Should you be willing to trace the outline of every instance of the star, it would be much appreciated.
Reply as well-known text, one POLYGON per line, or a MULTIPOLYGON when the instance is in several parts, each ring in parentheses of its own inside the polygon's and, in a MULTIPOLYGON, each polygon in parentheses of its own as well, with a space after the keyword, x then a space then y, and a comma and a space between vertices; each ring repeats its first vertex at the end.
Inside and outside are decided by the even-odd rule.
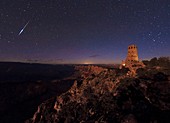
POLYGON ((169 22, 170 18, 170 13, 169 11, 170 5, 168 1, 153 1, 143 1, 137 2, 133 1, 115 0, 117 1, 109 0, 72 0, 54 0, 53 2, 49 0, 37 1, 26 1, 20 2, 16 1, 11 3, 6 0, 4 0, 2 7, 1 5, 0 19, 1 17, 0 26, 0 48, 3 53, 0 57, 2 59, 18 56, 18 61, 23 60, 23 58, 29 58, 36 54, 40 57, 40 61, 45 61, 54 57, 63 58, 65 63, 81 63, 86 60, 89 55, 98 54, 102 57, 93 58, 93 63, 99 62, 106 63, 110 61, 119 63, 119 61, 123 59, 126 54, 125 48, 132 43, 137 45, 141 51, 139 53, 143 54, 142 58, 149 58, 157 53, 157 49, 164 55, 169 55, 170 40, 170 26, 169 22), (31 30, 23 35, 25 30, 31 25, 31 30), (10 50, 6 50, 10 44, 13 44, 10 50), (150 49, 154 51, 149 56, 148 53, 150 49))

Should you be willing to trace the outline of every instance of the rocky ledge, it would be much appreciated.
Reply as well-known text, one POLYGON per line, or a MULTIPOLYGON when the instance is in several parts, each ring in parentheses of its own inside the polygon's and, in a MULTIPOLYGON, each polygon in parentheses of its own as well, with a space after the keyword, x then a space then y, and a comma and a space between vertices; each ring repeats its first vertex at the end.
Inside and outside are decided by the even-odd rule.
POLYGON ((40 105, 39 106, 37 111, 32 118, 28 119, 25 123, 80 123, 93 123, 93 122, 97 123, 101 122, 106 123, 140 123, 169 123, 170 109, 170 101, 169 103, 170 95, 170 84, 169 80, 164 78, 163 80, 151 79, 147 78, 147 79, 137 77, 133 78, 126 75, 116 76, 116 72, 113 70, 106 69, 99 67, 93 67, 85 66, 83 67, 77 67, 81 75, 81 77, 75 81, 72 87, 65 93, 59 96, 51 98, 40 105), (95 72, 92 71, 95 70, 95 72))

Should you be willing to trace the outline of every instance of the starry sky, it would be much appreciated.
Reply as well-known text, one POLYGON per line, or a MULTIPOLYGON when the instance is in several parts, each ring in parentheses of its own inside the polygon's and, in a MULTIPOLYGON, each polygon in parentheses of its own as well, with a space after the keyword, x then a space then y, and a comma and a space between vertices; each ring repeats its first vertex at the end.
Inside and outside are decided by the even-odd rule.
POLYGON ((106 64, 115 63, 119 63, 126 58, 128 45, 133 44, 138 45, 139 59, 149 59, 153 57, 170 56, 170 0, 0 0, 0 61, 10 61, 33 62, 41 63, 64 64, 98 63, 106 64))

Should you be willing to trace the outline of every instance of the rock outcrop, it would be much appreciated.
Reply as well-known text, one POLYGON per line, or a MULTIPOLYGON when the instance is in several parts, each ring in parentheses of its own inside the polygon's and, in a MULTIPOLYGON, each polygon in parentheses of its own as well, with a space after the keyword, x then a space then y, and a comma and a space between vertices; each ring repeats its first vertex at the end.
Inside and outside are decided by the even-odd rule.
POLYGON ((39 106, 37 111, 32 118, 26 121, 26 123, 43 123, 47 122, 58 123, 79 123, 77 122, 86 123, 97 123, 101 122, 108 123, 128 123, 140 123, 163 122, 169 122, 170 104, 168 100, 170 97, 170 84, 168 80, 163 81, 159 81, 151 79, 146 80, 137 78, 131 78, 125 75, 116 77, 115 71, 106 69, 100 67, 88 66, 77 67, 77 70, 81 73, 81 77, 75 81, 72 87, 65 93, 59 96, 50 99, 46 101, 39 106))

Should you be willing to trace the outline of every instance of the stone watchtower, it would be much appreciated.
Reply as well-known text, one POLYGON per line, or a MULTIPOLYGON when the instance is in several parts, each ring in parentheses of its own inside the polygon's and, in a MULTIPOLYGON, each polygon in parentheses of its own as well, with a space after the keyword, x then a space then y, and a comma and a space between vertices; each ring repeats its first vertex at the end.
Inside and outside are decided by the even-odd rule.
POLYGON ((131 62, 135 61, 139 61, 138 55, 137 46, 133 44, 133 45, 128 46, 128 50, 127 57, 125 61, 125 64, 129 64, 131 62))
POLYGON ((122 61, 122 65, 120 65, 130 69, 130 72, 131 70, 134 74, 138 68, 143 68, 145 66, 140 60, 139 62, 138 53, 138 49, 136 45, 133 44, 128 46, 128 51, 127 56, 125 60, 126 61, 122 61))

